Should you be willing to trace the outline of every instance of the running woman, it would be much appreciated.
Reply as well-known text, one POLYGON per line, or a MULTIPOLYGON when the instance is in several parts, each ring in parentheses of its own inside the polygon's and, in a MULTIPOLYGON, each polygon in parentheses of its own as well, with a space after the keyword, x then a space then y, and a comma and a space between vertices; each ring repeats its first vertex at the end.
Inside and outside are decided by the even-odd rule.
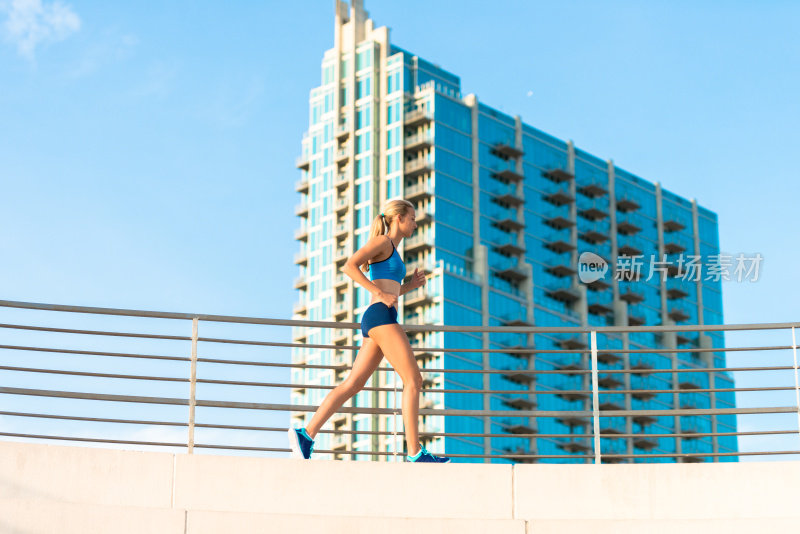
POLYGON ((306 428, 289 429, 288 434, 293 457, 309 459, 313 450, 314 438, 327 420, 349 399, 361 390, 385 356, 403 381, 402 411, 409 462, 448 463, 450 458, 434 456, 420 444, 418 436, 419 401, 422 387, 422 376, 406 335, 397 321, 398 296, 426 284, 425 274, 416 269, 408 284, 402 283, 406 273, 405 265, 396 248, 403 239, 412 235, 417 226, 413 204, 405 200, 393 200, 386 204, 382 213, 372 221, 369 241, 349 258, 342 271, 371 293, 371 304, 363 314, 361 325, 363 342, 350 373, 343 383, 330 392, 323 401, 306 428), (371 281, 364 274, 369 272, 371 281))

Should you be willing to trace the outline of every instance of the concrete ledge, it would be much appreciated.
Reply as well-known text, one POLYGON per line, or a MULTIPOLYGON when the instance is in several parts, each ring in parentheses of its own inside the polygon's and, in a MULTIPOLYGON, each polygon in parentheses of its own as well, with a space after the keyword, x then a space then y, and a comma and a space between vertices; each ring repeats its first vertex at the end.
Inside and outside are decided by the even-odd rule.
POLYGON ((794 532, 800 520, 797 498, 800 493, 800 462, 603 465, 548 465, 426 464, 347 462, 158 453, 0 441, 0 533, 58 532, 67 534, 91 532, 150 533, 263 532, 267 531, 421 533, 498 533, 502 534, 592 532, 600 533, 679 532, 697 533, 794 532))
POLYGON ((800 515, 793 518, 763 519, 716 519, 674 520, 661 519, 637 520, 538 520, 527 523, 527 534, 584 534, 588 532, 595 534, 702 534, 722 534, 783 533, 796 532, 800 521, 800 515))
POLYGON ((332 516, 401 517, 410 518, 512 519, 511 501, 511 465, 449 464, 426 464, 314 461, 213 456, 179 455, 177 459, 175 506, 191 510, 254 512, 276 514, 309 514, 332 516))
POLYGON ((139 507, 171 508, 174 454, 160 453, 0 441, 0 498, 45 500, 139 507))
POLYGON ((780 518, 797 516, 797 497, 800 493, 800 462, 754 462, 750 463, 588 465, 518 465, 514 466, 515 517, 531 520, 536 519, 687 519, 780 518))
POLYGON ((123 534, 185 534, 185 512, 181 510, 59 502, 50 500, 22 499, 0 499, 0 532, 7 534, 31 534, 48 533, 71 534, 106 533, 123 534))
POLYGON ((526 522, 521 520, 444 519, 425 518, 363 517, 260 514, 222 512, 189 511, 187 521, 187 534, 217 534, 223 532, 234 532, 238 534, 262 534, 266 532, 289 532, 339 534, 373 534, 379 532, 383 534, 444 534, 448 533, 469 534, 526 534, 526 522))

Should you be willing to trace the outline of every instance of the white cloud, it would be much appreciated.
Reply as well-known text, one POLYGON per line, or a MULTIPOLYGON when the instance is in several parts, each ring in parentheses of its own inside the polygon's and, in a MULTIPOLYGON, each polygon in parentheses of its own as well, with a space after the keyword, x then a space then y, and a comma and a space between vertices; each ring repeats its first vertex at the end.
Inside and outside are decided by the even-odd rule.
POLYGON ((34 59, 37 46, 43 43, 56 42, 65 39, 81 29, 81 20, 71 7, 57 0, 49 3, 44 3, 40 0, 11 0, 0 3, 0 11, 7 13, 7 18, 3 24, 3 32, 5 40, 15 45, 20 55, 30 60, 34 59))

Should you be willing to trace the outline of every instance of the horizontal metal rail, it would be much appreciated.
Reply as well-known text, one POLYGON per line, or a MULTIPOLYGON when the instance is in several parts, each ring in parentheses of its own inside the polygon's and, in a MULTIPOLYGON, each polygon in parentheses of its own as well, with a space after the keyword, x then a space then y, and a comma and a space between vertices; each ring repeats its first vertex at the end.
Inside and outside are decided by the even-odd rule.
MULTIPOLYGON (((596 334, 763 331, 793 330, 800 322, 733 325, 700 325, 621 327, 477 327, 430 325, 404 325, 407 332, 461 332, 547 335, 558 344, 558 335, 570 335, 573 346, 559 349, 512 346, 493 348, 422 347, 412 343, 424 376, 443 376, 444 385, 422 387, 421 417, 435 418, 461 417, 490 422, 489 432, 441 432, 439 426, 422 425, 418 434, 424 439, 448 438, 481 448, 488 454, 447 454, 456 459, 523 461, 649 461, 662 458, 689 461, 750 456, 800 454, 789 446, 766 451, 718 450, 707 445, 712 440, 753 436, 797 436, 799 429, 719 429, 709 422, 718 416, 756 416, 796 414, 800 425, 800 406, 717 407, 706 402, 712 395, 794 392, 800 404, 800 381, 794 386, 775 384, 757 387, 714 387, 716 376, 730 381, 732 373, 799 371, 796 365, 760 365, 762 359, 737 367, 703 367, 700 360, 680 361, 681 368, 646 367, 647 355, 674 357, 688 353, 694 356, 711 353, 772 354, 797 350, 794 337, 791 345, 727 347, 640 347, 632 342, 630 348, 596 347, 596 334), (432 403, 430 395, 488 395, 509 405, 508 409, 455 409, 432 403), (453 376, 499 375, 520 381, 520 389, 489 389, 461 385, 453 376), (479 365, 461 354, 514 357, 521 368, 459 368, 455 366, 479 365), (672 394, 676 400, 683 395, 701 395, 687 405, 673 407, 647 406, 648 398, 672 394), (597 405, 610 395, 641 396, 644 408, 624 409, 617 404, 597 405), (538 409, 539 404, 556 395, 580 409, 538 409), (537 420, 554 420, 569 427, 569 432, 538 432, 537 420), (640 376, 649 380, 650 375, 667 375, 648 387, 631 387, 625 376, 640 376), (566 454, 539 454, 533 445, 538 440, 550 440, 566 454), (641 420, 642 432, 624 432, 614 418, 641 420), (562 388, 543 383, 537 377, 557 375, 573 379, 562 388), (453 355, 451 368, 426 367, 436 355, 453 355), (496 447, 491 438, 510 438, 523 447, 514 451, 496 447), (673 451, 660 449, 655 440, 674 440, 687 444, 673 451), (707 378, 701 382, 677 377, 696 372, 707 378), (535 360, 556 367, 545 369, 530 368, 535 360), (643 355, 635 367, 625 359, 631 355, 643 355), (615 355, 619 361, 603 364, 603 355, 615 355), (704 422, 677 423, 695 417, 704 422), (601 380, 618 375, 615 383, 601 380), (575 343, 576 335, 589 343, 575 343)), ((131 445, 205 449, 286 453, 287 448, 230 443, 195 443, 195 429, 238 432, 285 433, 287 426, 248 424, 252 412, 299 414, 316 412, 318 405, 230 400, 233 389, 214 390, 228 399, 198 399, 194 391, 197 384, 230 388, 258 388, 270 392, 336 389, 332 384, 215 376, 219 370, 247 372, 246 368, 291 369, 344 372, 353 368, 349 361, 336 364, 270 361, 226 357, 226 345, 269 349, 300 348, 311 350, 350 351, 360 350, 359 346, 197 336, 196 328, 191 336, 101 329, 49 327, 14 321, 0 323, 0 329, 31 335, 51 334, 99 338, 126 344, 121 351, 39 346, 28 342, 0 344, 0 369, 7 377, 24 376, 26 385, 35 380, 74 377, 86 378, 77 392, 44 387, 14 387, 5 379, 0 396, 54 398, 52 411, 59 412, 64 399, 87 401, 97 408, 123 402, 144 407, 128 418, 5 409, 0 415, 29 421, 74 422, 183 429, 189 431, 187 441, 116 439, 110 436, 58 435, 47 432, 1 430, 4 437, 131 445), (168 373, 99 371, 67 368, 75 361, 71 356, 134 359, 150 366, 170 362, 201 364, 196 374, 173 376, 174 368, 168 373), (187 421, 160 421, 150 416, 137 416, 147 405, 221 409, 237 416, 222 423, 189 417, 187 421), (137 342, 176 341, 184 354, 189 343, 201 350, 192 357, 128 350, 137 342), (153 396, 119 393, 119 380, 145 393, 141 382, 163 383, 164 387, 191 387, 177 396, 153 396), (12 351, 66 356, 55 364, 12 363, 12 351), (94 386, 115 391, 111 393, 90 391, 94 386)), ((359 324, 131 310, 0 301, 0 307, 43 311, 184 321, 319 329, 358 330, 359 324)), ((359 450, 355 440, 371 437, 402 444, 402 434, 388 427, 366 430, 339 425, 345 415, 400 417, 401 409, 397 406, 342 406, 333 418, 334 430, 321 429, 318 434, 333 437, 338 446, 315 448, 315 453, 346 456, 397 457, 397 450, 359 450)), ((365 393, 399 395, 401 389, 385 383, 361 388, 365 393)), ((392 367, 381 366, 375 372, 396 373, 392 367)))

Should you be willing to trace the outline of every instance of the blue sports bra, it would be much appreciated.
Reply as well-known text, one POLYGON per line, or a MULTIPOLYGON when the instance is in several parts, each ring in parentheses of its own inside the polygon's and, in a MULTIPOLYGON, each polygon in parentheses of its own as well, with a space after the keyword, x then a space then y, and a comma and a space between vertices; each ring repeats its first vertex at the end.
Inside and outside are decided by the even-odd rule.
POLYGON ((406 275, 406 268, 390 237, 393 249, 393 253, 385 260, 369 264, 370 268, 370 279, 373 281, 379 279, 386 279, 393 280, 401 284, 406 275))

